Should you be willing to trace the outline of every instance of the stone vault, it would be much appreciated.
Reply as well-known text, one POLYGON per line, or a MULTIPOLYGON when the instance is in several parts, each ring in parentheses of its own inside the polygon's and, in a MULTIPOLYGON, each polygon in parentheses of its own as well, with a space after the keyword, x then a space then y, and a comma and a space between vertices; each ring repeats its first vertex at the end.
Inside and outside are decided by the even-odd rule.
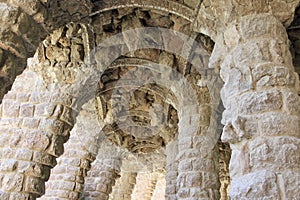
POLYGON ((299 42, 300 34, 298 0, 284 1, 280 0, 258 1, 230 0, 221 1, 199 0, 121 0, 116 1, 106 0, 28 0, 2 0, 0 4, 0 82, 1 86, 0 127, 0 200, 51 199, 151 200, 166 199, 171 200, 190 199, 298 199, 300 183, 300 135, 299 42))

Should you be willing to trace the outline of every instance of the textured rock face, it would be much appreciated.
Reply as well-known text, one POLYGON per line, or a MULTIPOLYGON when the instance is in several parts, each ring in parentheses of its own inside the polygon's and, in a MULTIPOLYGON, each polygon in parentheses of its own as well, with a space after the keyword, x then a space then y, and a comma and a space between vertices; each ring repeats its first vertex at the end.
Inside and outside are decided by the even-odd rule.
MULTIPOLYGON (((226 109, 223 115, 224 130, 222 140, 231 144, 232 152, 230 167, 230 173, 232 180, 230 196, 234 199, 263 197, 274 199, 296 198, 298 194, 293 191, 294 186, 287 184, 288 178, 299 166, 298 160, 299 138, 299 98, 297 94, 299 88, 298 75, 294 72, 286 34, 283 25, 275 18, 266 14, 245 16, 231 25, 223 37, 228 51, 226 58, 221 63, 221 76, 225 82, 221 95, 226 109), (237 75, 232 77, 233 71, 237 75)), ((299 185, 300 181, 296 181, 294 185, 299 185)))
POLYGON ((232 199, 297 199, 300 195, 300 169, 299 138, 300 127, 299 72, 298 60, 299 55, 298 10, 293 22, 294 11, 299 1, 251 1, 235 0, 221 1, 171 0, 153 1, 130 0, 114 1, 108 0, 34 1, 19 1, 11 0, 0 3, 1 24, 0 35, 0 96, 5 94, 0 107, 0 199, 77 199, 81 198, 118 200, 141 199, 166 199, 170 200, 189 199, 232 199), (290 47, 288 36, 293 43, 290 47), (36 51, 35 56, 27 60, 36 51))

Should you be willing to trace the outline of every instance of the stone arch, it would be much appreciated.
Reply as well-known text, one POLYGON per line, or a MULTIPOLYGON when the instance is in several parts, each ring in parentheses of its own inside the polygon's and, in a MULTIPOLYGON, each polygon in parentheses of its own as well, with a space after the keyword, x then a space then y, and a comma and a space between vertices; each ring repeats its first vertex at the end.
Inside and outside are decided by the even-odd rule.
MULTIPOLYGON (((12 161, 6 169, 2 167, 2 198, 14 198, 18 199, 27 198, 35 198, 44 193, 44 181, 48 179, 50 170, 56 163, 55 158, 63 153, 63 143, 69 138, 69 132, 73 126, 74 120, 72 114, 72 98, 70 94, 63 93, 59 90, 59 86, 44 76, 38 70, 48 69, 44 66, 51 66, 51 59, 46 61, 44 56, 36 54, 35 62, 40 58, 40 63, 36 65, 33 58, 28 68, 18 77, 13 86, 11 91, 6 95, 3 101, 2 108, 1 127, 6 133, 2 132, 5 137, 2 141, 2 152, 4 152, 2 159, 2 163, 6 163, 6 159, 12 161), (12 124, 14 118, 17 122, 12 124), (11 130, 14 134, 8 134, 11 130), (4 153, 8 151, 12 153, 4 153)), ((83 62, 79 56, 70 60, 65 60, 66 64, 72 65, 77 62, 83 62)), ((63 65, 65 56, 62 54, 56 66, 63 65)), ((75 35, 71 34, 80 41, 85 33, 75 35)), ((77 31, 83 27, 79 25, 77 31)), ((45 51, 39 51, 40 54, 45 51)), ((60 35, 64 31, 61 30, 60 35)))
MULTIPOLYGON (((12 89, 5 97, 2 112, 3 116, 1 120, 2 124, 3 133, 7 133, 13 130, 16 133, 3 138, 3 143, 10 144, 13 149, 22 149, 24 152, 29 147, 28 155, 18 162, 20 157, 14 153, 8 154, 3 159, 11 159, 8 167, 2 170, 3 179, 6 184, 2 188, 5 192, 2 193, 3 197, 26 198, 30 196, 34 198, 41 195, 44 191, 43 182, 49 178, 43 176, 43 169, 40 175, 33 174, 29 171, 22 171, 19 169, 25 165, 27 170, 33 167, 45 168, 48 172, 55 164, 55 158, 62 154, 62 144, 69 138, 69 130, 73 127, 75 118, 82 105, 94 95, 93 86, 98 82, 98 78, 101 73, 101 68, 110 62, 100 60, 102 63, 92 62, 85 64, 84 62, 88 57, 93 46, 93 42, 90 37, 91 33, 88 26, 81 24, 71 24, 64 28, 60 29, 55 33, 57 37, 45 42, 34 58, 30 60, 28 69, 20 76, 19 76, 12 89), (79 37, 80 42, 72 47, 71 52, 71 57, 65 56, 68 52, 68 48, 57 46, 57 42, 62 39, 61 45, 68 34, 74 34, 74 38, 79 37), (30 138, 29 133, 38 131, 37 137, 33 144, 29 144, 26 140, 30 138), (51 55, 47 48, 61 48, 62 50, 58 51, 59 55, 51 55), (74 70, 71 65, 76 66, 78 63, 82 64, 79 69, 78 67, 74 70), (61 76, 56 72, 62 70, 65 76, 61 76), (94 67, 100 64, 100 68, 97 72, 94 67), (17 118, 18 120, 12 124, 13 118, 17 118), (17 184, 10 189, 9 185, 17 184), (40 94, 40 89, 46 92, 40 94), (45 141, 41 146, 39 141, 45 141), (24 133, 25 137, 21 138, 24 133), (60 91, 56 91, 59 87, 60 91), (84 57, 80 54, 83 53, 84 57)), ((142 37, 140 42, 150 39, 154 36, 156 31, 161 31, 165 38, 176 37, 183 42, 182 46, 187 49, 193 45, 193 41, 181 34, 173 31, 170 36, 165 30, 160 30, 154 27, 154 32, 150 33, 150 37, 142 37)), ((155 44, 134 44, 129 39, 128 43, 124 44, 125 49, 124 53, 131 51, 137 48, 159 48, 166 49, 174 53, 181 53, 170 48, 170 43, 166 43, 159 47, 155 44)), ((104 46, 100 46, 100 51, 106 52, 104 42, 104 46)), ((3 146, 2 151, 9 151, 8 146, 3 146)), ((143 29, 138 30, 140 36, 144 34, 143 29)), ((111 59, 115 59, 117 55, 112 55, 111 59)), ((111 44, 108 45, 106 49, 111 49, 111 44)), ((127 34, 136 34, 137 32, 129 32, 127 34)), ((100 53, 98 51, 92 53, 100 53)))
POLYGON ((75 21, 88 22, 88 19, 83 17, 88 15, 91 11, 91 6, 88 1, 66 1, 60 2, 61 6, 57 5, 59 1, 38 1, 40 0, 18 1, 13 0, 0 3, 0 11, 2 18, 0 23, 2 27, 0 31, 0 46, 1 50, 0 53, 1 79, 0 81, 2 90, 0 93, 1 102, 5 93, 9 91, 16 76, 22 73, 26 66, 27 58, 33 56, 40 43, 45 39, 47 35, 60 27, 65 25, 70 22, 75 21), (75 8, 80 8, 74 14, 68 6, 77 4, 75 8))
MULTIPOLYGON (((20 135, 25 134, 27 138, 28 132, 24 133, 20 131, 18 132, 20 126, 26 126, 26 128, 30 129, 30 131, 36 127, 34 126, 40 126, 40 122, 38 119, 36 124, 29 127, 29 124, 33 124, 27 122, 31 120, 34 121, 32 117, 32 111, 33 109, 35 113, 36 103, 33 107, 32 105, 27 103, 27 99, 31 98, 31 95, 30 97, 23 94, 16 94, 17 89, 12 89, 15 90, 15 94, 14 91, 7 95, 4 103, 6 105, 3 111, 4 116, 4 120, 1 120, 2 126, 3 124, 2 130, 7 133, 9 128, 11 132, 12 128, 16 137, 10 137, 16 139, 11 141, 13 148, 16 146, 21 147, 25 147, 30 146, 30 148, 43 149, 43 147, 39 146, 35 146, 35 144, 28 144, 31 142, 25 142, 24 144, 20 145, 19 138, 20 135), (21 118, 18 118, 18 116, 16 121, 12 120, 17 115, 19 115, 15 113, 19 110, 20 110, 21 113, 22 111, 21 118), (20 107, 18 101, 22 101, 22 105, 20 107)), ((239 45, 240 41, 232 40, 234 38, 230 36, 230 33, 235 32, 234 28, 239 26, 235 26, 237 25, 241 25, 239 23, 243 22, 246 22, 242 20, 249 19, 256 20, 260 22, 264 22, 264 18, 268 23, 270 19, 272 25, 274 25, 274 27, 279 27, 280 32, 284 33, 284 31, 282 31, 281 23, 289 24, 290 16, 292 12, 286 12, 286 10, 291 10, 291 6, 292 7, 299 1, 292 1, 288 3, 287 7, 284 7, 284 12, 279 13, 279 15, 275 14, 273 15, 276 15, 277 19, 281 19, 280 20, 275 22, 273 17, 268 16, 268 18, 261 14, 257 15, 254 16, 252 12, 251 11, 257 9, 252 9, 256 6, 253 4, 251 4, 250 9, 247 8, 245 12, 241 13, 234 13, 224 20, 223 19, 219 21, 215 18, 219 16, 214 16, 207 21, 213 20, 212 21, 213 25, 216 26, 217 22, 225 22, 219 24, 224 24, 224 26, 228 24, 227 22, 231 19, 240 18, 238 17, 243 16, 243 19, 233 22, 234 26, 230 26, 231 30, 225 30, 227 31, 223 38, 216 38, 221 40, 218 41, 218 42, 220 46, 217 47, 219 47, 223 45, 224 48, 216 48, 216 52, 215 50, 214 53, 218 54, 217 51, 223 51, 221 56, 217 55, 221 57, 215 59, 214 61, 214 58, 211 59, 213 65, 215 60, 216 61, 215 63, 218 67, 222 62, 225 66, 229 63, 223 63, 223 61, 226 62, 230 60, 228 56, 224 56, 230 53, 226 51, 227 47, 229 49, 235 46, 239 45), (223 60, 222 61, 222 57, 227 57, 227 59, 223 60), (224 44, 224 40, 225 42, 227 44, 224 44)), ((62 132, 64 132, 60 138, 61 139, 55 139, 60 146, 65 141, 67 137, 68 130, 72 127, 72 121, 68 121, 69 114, 68 113, 70 110, 68 106, 62 108, 60 105, 52 109, 56 111, 51 113, 51 117, 57 117, 63 121, 64 125, 59 125, 55 128, 59 128, 54 131, 58 130, 62 132), (64 128, 64 130, 60 130, 59 127, 65 127, 64 128)), ((2 176, 5 183, 9 183, 10 184, 12 180, 16 178, 17 182, 18 183, 19 183, 18 180, 25 180, 25 182, 37 182, 37 180, 22 176, 16 176, 10 171, 14 171, 17 167, 19 169, 21 165, 26 166, 23 162, 19 167, 19 163, 16 163, 14 159, 12 159, 7 162, 5 161, 3 165, 3 170, 6 173, 7 177, 2 176)), ((242 134, 246 133, 242 130, 241 126, 243 119, 238 118, 236 121, 230 122, 232 124, 227 124, 226 129, 228 134, 229 133, 234 134, 236 131, 241 133, 242 134)), ((38 154, 39 153, 27 151, 27 155, 23 157, 23 156, 10 154, 10 152, 9 148, 4 148, 5 153, 9 153, 8 154, 7 158, 16 157, 21 157, 24 159, 32 159, 32 154, 36 157, 33 159, 38 159, 39 161, 37 162, 44 162, 39 158, 37 158, 38 154)), ((198 21, 196 22, 202 22, 203 18, 202 18, 206 12, 202 13, 206 9, 212 9, 213 13, 214 13, 215 6, 207 6, 208 1, 204 1, 204 2, 200 7, 200 11, 198 12, 203 14, 203 16, 198 16, 201 18, 196 20, 198 21)), ((258 9, 259 13, 262 12, 266 12, 273 13, 273 6, 276 7, 276 3, 275 1, 270 3, 269 5, 269 1, 265 6, 265 3, 262 7, 262 9, 258 9)), ((297 103, 289 102, 285 105, 293 107, 295 103, 297 105, 298 100, 296 96, 294 95, 298 93, 294 91, 294 87, 293 89, 287 91, 292 93, 291 95, 294 100, 297 103)), ((40 111, 36 111, 43 116, 48 115, 52 108, 49 106, 50 108, 44 110, 44 114, 41 112, 43 112, 41 108, 42 107, 46 105, 47 103, 42 106, 39 106, 40 111)), ((14 189, 14 187, 10 187, 4 186, 6 190, 10 191, 14 191, 23 190, 20 186, 20 184, 16 184, 17 185, 14 189)), ((26 71, 23 75, 23 79, 30 80, 30 76, 35 76, 35 74, 30 71, 26 71)), ((42 166, 38 165, 37 164, 36 168, 41 168, 46 167, 46 171, 50 171, 47 169, 52 166, 54 162, 52 163, 45 163, 45 166, 43 164, 42 166)), ((224 27, 222 25, 219 30, 218 32, 217 30, 214 36, 222 37, 224 27)), ((29 99, 35 102, 38 102, 33 99, 37 97, 43 99, 40 101, 47 101, 47 96, 46 98, 44 97, 48 95, 35 95, 35 97, 31 99, 29 99)), ((246 5, 240 2, 242 1, 238 1, 238 6, 236 10, 243 11, 243 7, 246 5)), ((24 187, 26 191, 33 189, 34 190, 43 190, 43 188, 27 188, 30 187, 26 184, 24 187)), ((279 40, 285 41, 284 34, 282 35, 276 35, 276 38, 279 40)), ((29 171, 26 171, 26 174, 32 175, 33 177, 40 176, 34 173, 36 172, 32 173, 29 169, 29 171)), ((289 57, 286 53, 283 57, 287 60, 287 64, 289 61, 289 57)), ((290 113, 295 113, 292 111, 290 112, 290 107, 284 109, 288 112, 288 116, 290 113)), ((291 114, 296 116, 297 117, 292 118, 297 122, 298 117, 297 116, 297 109, 294 110, 296 110, 296 114, 291 114)), ((46 144, 48 143, 48 139, 44 137, 40 140, 42 141, 43 140, 46 144)), ((52 151, 51 153, 57 155, 61 153, 62 152, 56 151, 58 152, 50 150, 52 151)), ((263 30, 268 32, 273 32, 269 30, 268 31, 268 27, 263 27, 263 30)), ((7 137, 3 139, 4 143, 11 139, 7 137)), ((292 153, 294 152, 290 152, 291 148, 286 148, 287 153, 292 153)), ((227 8, 229 8, 229 11, 232 5, 229 5, 229 7, 226 7, 224 13, 229 13, 231 12, 225 12, 227 8)), ((34 197, 38 193, 40 193, 36 191, 33 191, 33 195, 34 197)), ((23 197, 20 195, 19 197, 16 193, 17 196, 13 196, 12 198, 19 198, 23 197)), ((290 135, 294 136, 295 135, 294 131, 292 134, 290 133, 286 135, 290 135)), ((37 80, 37 84, 39 84, 42 82, 39 80, 37 80)), ((288 84, 283 87, 290 87, 289 82, 288 84)), ((65 101, 64 104, 67 104, 71 101, 65 101)), ((49 123, 44 120, 42 124, 49 123)), ((27 161, 26 165, 30 167, 31 163, 30 165, 27 161)), ((285 67, 288 68, 290 67, 288 63, 285 67)), ((237 1, 233 1, 233 5, 237 3, 237 1)), ((17 86, 14 88, 22 88, 21 86, 17 86)), ((299 128, 300 127, 295 127, 296 132, 299 128)), ((285 48, 289 45, 284 44, 284 48, 285 48)), ((54 119, 54 121, 58 123, 61 121, 59 120, 55 121, 54 119)), ((242 51, 240 52, 247 53, 247 51, 246 51, 242 51)), ((276 66, 276 69, 282 69, 281 67, 277 68, 276 66)), ((288 124, 287 122, 283 122, 283 124, 288 124)), ((203 22, 207 22, 205 18, 203 22)), ((82 103, 86 102, 83 99, 82 103)), ((78 108, 82 107, 79 104, 78 108)), ((43 177, 42 179, 48 179, 44 177, 43 177)), ((249 29, 250 31, 250 27, 248 27, 247 30, 249 29)), ((279 50, 279 52, 283 51, 284 50, 279 50)), ((298 145, 295 141, 294 144, 298 145)), ((246 40, 250 39, 246 37, 246 40)), ((271 122, 267 122, 268 125, 271 122)), ((254 154, 257 152, 251 152, 254 154)), ((298 164, 296 163, 296 166, 300 165, 298 164)), ((184 194, 184 190, 183 192, 180 194, 184 194)), ((14 51, 12 50, 6 50, 9 51, 14 51)), ((282 116, 287 116, 285 115, 279 115, 282 116)), ((22 169, 26 168, 27 167, 23 167, 22 169)), ((68 79, 67 81, 72 81, 68 79)), ((208 109, 206 108, 208 107, 204 108, 202 109, 208 109)), ((5 194, 2 195, 5 197, 5 194)), ((282 4, 280 5, 284 5, 286 4, 282 4)), ((261 62, 263 61, 259 61, 257 62, 261 62)), ((288 90, 284 90, 285 92, 288 90)), ((259 142, 263 142, 265 141, 261 141, 259 142)), ((26 197, 26 193, 24 196, 26 197)), ((228 111, 227 113, 224 114, 228 114, 228 111)), ((261 147, 265 147, 265 144, 264 146, 261 147)), ((275 46, 274 49, 276 49, 275 46)), ((293 77, 293 75, 290 76, 293 77)), ((76 104, 75 107, 77 107, 76 104)), ((54 137, 57 138, 57 136, 54 137)), ((272 177, 274 177, 273 174, 272 177)), ((285 53, 287 52, 282 52, 285 53)), ((286 142, 289 143, 291 142, 286 142)))
POLYGON ((5 80, 1 81, 1 83, 5 88, 1 93, 1 99, 6 92, 10 89, 14 79, 18 75, 26 68, 26 60, 33 55, 39 44, 48 34, 61 27, 62 27, 71 22, 81 23, 89 23, 92 17, 100 13, 104 13, 108 11, 125 8, 146 8, 164 12, 167 13, 172 13, 183 19, 193 22, 197 14, 198 4, 196 8, 189 2, 182 3, 164 0, 165 1, 159 3, 151 1, 143 2, 142 3, 138 0, 119 3, 119 2, 104 1, 104 2, 87 0, 81 1, 76 0, 68 1, 54 1, 46 0, 40 1, 36 0, 22 1, 11 0, 13 1, 1 2, 1 11, 3 18, 1 23, 4 27, 0 32, 1 39, 0 46, 2 50, 0 53, 2 62, 1 67, 10 69, 5 74, 5 80), (29 27, 31 34, 28 34, 29 27), (8 55, 9 59, 5 59, 8 55))

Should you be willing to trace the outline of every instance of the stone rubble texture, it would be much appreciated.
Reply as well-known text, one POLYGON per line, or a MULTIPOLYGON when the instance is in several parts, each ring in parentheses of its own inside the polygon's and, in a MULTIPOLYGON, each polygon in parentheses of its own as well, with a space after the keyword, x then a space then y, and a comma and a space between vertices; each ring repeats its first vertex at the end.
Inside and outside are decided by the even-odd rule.
POLYGON ((281 0, 258 1, 238 0, 163 0, 159 1, 145 0, 65 0, 61 1, 39 0, 0 0, 0 100, 0 200, 62 199, 144 200, 257 199, 298 199, 300 195, 300 86, 299 82, 300 68, 300 2, 296 0, 285 1, 281 0), (98 47, 102 47, 99 52, 94 52, 98 47))

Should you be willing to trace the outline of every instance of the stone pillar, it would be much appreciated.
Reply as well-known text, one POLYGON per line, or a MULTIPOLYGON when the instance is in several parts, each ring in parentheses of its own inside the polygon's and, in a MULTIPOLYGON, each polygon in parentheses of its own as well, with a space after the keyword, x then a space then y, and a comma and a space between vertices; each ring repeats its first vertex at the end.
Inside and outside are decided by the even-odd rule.
POLYGON ((178 147, 178 152, 177 159, 179 163, 178 165, 177 188, 177 199, 187 199, 191 200, 206 199, 219 199, 219 188, 220 186, 218 174, 219 173, 218 168, 219 163, 218 154, 217 136, 216 136, 209 132, 208 127, 211 116, 209 111, 211 107, 207 104, 203 104, 200 106, 194 105, 183 107, 179 113, 179 124, 178 147))
POLYGON ((50 200, 56 198, 68 200, 69 199, 79 199, 83 191, 84 178, 87 176, 87 172, 90 168, 90 163, 96 158, 93 156, 83 148, 80 140, 76 136, 72 135, 69 140, 65 146, 66 150, 62 156, 57 159, 57 165, 53 169, 49 180, 46 184, 46 190, 45 195, 38 199, 43 200, 50 200))
POLYGON ((96 152, 98 147, 103 139, 100 135, 101 128, 95 108, 95 103, 93 98, 83 106, 82 109, 76 119, 77 119, 76 123, 70 134, 70 138, 64 146, 65 151, 62 156, 57 159, 57 164, 51 171, 51 175, 49 180, 46 184, 46 194, 39 199, 43 200, 50 200, 55 198, 64 199, 79 199, 83 191, 84 180, 87 174, 87 172, 90 168, 91 164, 95 159, 97 154, 96 152))
POLYGON ((176 157, 178 153, 178 143, 177 139, 174 140, 169 142, 166 147, 166 153, 167 157, 166 162, 166 199, 169 200, 176 200, 176 181, 178 174, 178 162, 176 159, 176 157))
POLYGON ((122 159, 111 145, 111 150, 108 146, 105 151, 100 151, 96 160, 92 164, 91 170, 88 173, 87 177, 85 178, 84 191, 83 198, 94 199, 108 200, 110 195, 112 191, 112 187, 114 186, 116 181, 120 176, 122 159))
POLYGON ((0 108, 0 199, 35 199, 45 193, 45 182, 49 179, 50 171, 56 164, 56 158, 60 156, 64 150, 63 144, 68 140, 70 131, 73 127, 78 111, 88 98, 81 101, 81 96, 88 96, 79 94, 83 89, 82 83, 84 82, 81 78, 87 79, 91 76, 85 72, 83 65, 84 58, 78 55, 73 57, 69 47, 61 47, 57 40, 52 40, 59 34, 59 38, 63 38, 68 40, 67 44, 71 44, 71 40, 75 39, 77 34, 74 28, 83 33, 78 35, 77 39, 85 44, 86 48, 81 51, 85 56, 89 50, 89 44, 87 44, 86 36, 89 35, 85 25, 71 24, 64 28, 73 31, 64 31, 63 27, 53 35, 48 37, 43 45, 42 43, 34 58, 28 59, 28 67, 21 75, 16 78, 11 90, 5 95, 0 108), (63 72, 61 66, 68 66, 69 73, 63 72), (75 73, 73 77, 69 75, 75 73), (78 90, 78 94, 74 93, 78 90))
POLYGON ((297 92, 299 85, 298 76, 294 71, 292 60, 289 49, 289 43, 286 30, 278 19, 268 14, 257 14, 242 17, 228 26, 226 31, 219 35, 214 52, 214 56, 223 54, 223 60, 221 60, 221 76, 225 83, 221 93, 225 109, 222 122, 225 126, 223 131, 222 140, 230 143, 232 154, 230 165, 230 174, 232 179, 230 193, 231 199, 297 199, 300 195, 300 142, 299 137, 300 101, 297 92))
POLYGON ((131 200, 131 196, 135 185, 136 183, 136 179, 137 173, 133 172, 127 172, 123 171, 121 174, 121 177, 117 180, 116 184, 113 189, 113 193, 111 194, 109 199, 114 200, 131 200))
POLYGON ((48 180, 50 173, 50 169, 56 165, 56 158, 63 153, 63 143, 69 138, 69 132, 73 125, 71 99, 67 97, 63 97, 58 94, 51 93, 41 86, 42 82, 39 76, 30 70, 26 70, 23 74, 19 76, 15 82, 11 91, 5 95, 0 110, 0 114, 1 118, 0 123, 0 181, 0 199, 34 199, 44 194, 45 188, 44 182, 48 180))
POLYGON ((132 200, 142 200, 140 199, 147 200, 151 200, 157 181, 157 175, 154 173, 140 172, 137 176, 136 186, 135 187, 132 196, 132 200))
POLYGON ((220 140, 219 143, 219 177, 221 185, 220 188, 220 200, 228 200, 229 198, 230 181, 229 166, 230 159, 231 155, 231 150, 228 143, 222 143, 220 140))
POLYGON ((165 191, 166 185, 165 175, 163 174, 161 174, 158 179, 156 184, 155 189, 153 193, 152 199, 150 200, 162 200, 166 199, 165 191))

